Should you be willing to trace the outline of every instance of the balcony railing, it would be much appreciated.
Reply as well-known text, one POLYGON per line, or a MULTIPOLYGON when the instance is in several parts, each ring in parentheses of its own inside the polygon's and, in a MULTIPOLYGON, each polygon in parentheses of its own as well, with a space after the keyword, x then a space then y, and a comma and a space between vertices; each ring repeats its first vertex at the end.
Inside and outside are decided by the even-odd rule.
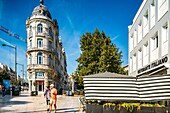
POLYGON ((37 31, 36 36, 39 36, 48 37, 49 39, 53 39, 53 36, 48 33, 49 32, 45 32, 39 33, 37 31))
POLYGON ((46 45, 41 46, 43 47, 34 47, 28 46, 27 51, 36 50, 45 50, 49 51, 54 52, 54 48, 50 46, 46 45))
POLYGON ((53 65, 43 64, 29 64, 28 66, 27 64, 27 69, 36 68, 51 69, 49 68, 54 69, 54 66, 53 65))

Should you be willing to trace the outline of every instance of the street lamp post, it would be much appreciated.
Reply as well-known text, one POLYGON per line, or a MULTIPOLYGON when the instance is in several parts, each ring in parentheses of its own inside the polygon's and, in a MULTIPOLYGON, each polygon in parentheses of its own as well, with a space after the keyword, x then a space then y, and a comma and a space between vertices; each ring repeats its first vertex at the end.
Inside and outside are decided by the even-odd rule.
POLYGON ((16 63, 17 64, 22 66, 22 70, 23 80, 24 78, 24 64, 16 63))
POLYGON ((17 69, 17 47, 16 46, 12 46, 7 44, 2 44, 2 46, 7 46, 13 48, 15 51, 15 73, 17 77, 17 81, 18 80, 17 69))

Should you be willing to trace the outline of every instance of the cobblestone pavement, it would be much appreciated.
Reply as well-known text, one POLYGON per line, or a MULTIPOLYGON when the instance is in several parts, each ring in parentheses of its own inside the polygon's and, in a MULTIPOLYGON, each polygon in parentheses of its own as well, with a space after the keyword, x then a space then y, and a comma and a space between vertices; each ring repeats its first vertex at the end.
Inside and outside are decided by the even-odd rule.
MULTIPOLYGON (((29 96, 29 93, 27 92, 22 92, 20 96, 15 96, 13 97, 9 95, 7 95, 4 97, 2 98, 0 95, 0 113, 47 113, 46 109, 47 107, 45 103, 45 100, 43 96, 43 93, 41 93, 37 96, 29 96)), ((80 104, 79 103, 79 97, 69 96, 64 96, 58 95, 57 108, 57 113, 82 113, 80 109, 79 108, 80 104)), ((54 110, 54 107, 53 108, 54 110)))

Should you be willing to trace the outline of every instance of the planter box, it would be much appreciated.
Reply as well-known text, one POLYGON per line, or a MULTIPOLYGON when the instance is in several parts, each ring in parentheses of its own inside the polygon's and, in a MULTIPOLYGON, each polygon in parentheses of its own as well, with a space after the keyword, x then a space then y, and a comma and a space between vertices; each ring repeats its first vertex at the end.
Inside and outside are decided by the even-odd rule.
POLYGON ((170 113, 170 107, 141 107, 140 110, 135 109, 131 112, 126 110, 125 108, 121 107, 119 111, 118 107, 114 108, 114 106, 109 106, 111 107, 107 106, 103 107, 103 105, 96 105, 90 104, 86 104, 86 113, 170 113))
POLYGON ((38 95, 38 91, 31 91, 31 96, 35 96, 38 95))
POLYGON ((104 106, 103 109, 103 113, 119 113, 119 111, 117 107, 115 106, 109 106, 111 107, 107 106, 104 106))
POLYGON ((155 107, 155 112, 153 113, 166 113, 166 109, 161 107, 155 107))
POLYGON ((103 113, 103 106, 101 105, 96 105, 90 104, 86 104, 86 113, 103 113))
MULTIPOLYGON (((140 113, 155 113, 155 108, 157 107, 141 107, 139 111, 137 112, 140 113)), ((161 113, 161 112, 160 111, 160 113, 161 113)))
POLYGON ((12 94, 12 96, 19 96, 19 91, 13 91, 12 94))

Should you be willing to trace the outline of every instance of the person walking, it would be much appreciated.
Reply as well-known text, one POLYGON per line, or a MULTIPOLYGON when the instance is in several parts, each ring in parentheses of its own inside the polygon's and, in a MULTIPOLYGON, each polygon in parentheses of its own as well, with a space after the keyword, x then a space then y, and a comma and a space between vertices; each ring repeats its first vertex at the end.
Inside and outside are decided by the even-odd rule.
POLYGON ((4 86, 2 86, 2 97, 6 96, 5 95, 6 90, 4 86))
POLYGON ((50 108, 49 113, 51 113, 52 107, 53 104, 54 106, 55 113, 56 113, 56 109, 57 95, 57 90, 58 89, 54 88, 54 84, 51 84, 50 87, 51 89, 50 98, 51 96, 50 101, 50 108))
POLYGON ((44 93, 44 98, 46 98, 46 102, 47 106, 48 106, 47 111, 49 111, 50 105, 50 87, 48 85, 47 88, 45 92, 44 93))

